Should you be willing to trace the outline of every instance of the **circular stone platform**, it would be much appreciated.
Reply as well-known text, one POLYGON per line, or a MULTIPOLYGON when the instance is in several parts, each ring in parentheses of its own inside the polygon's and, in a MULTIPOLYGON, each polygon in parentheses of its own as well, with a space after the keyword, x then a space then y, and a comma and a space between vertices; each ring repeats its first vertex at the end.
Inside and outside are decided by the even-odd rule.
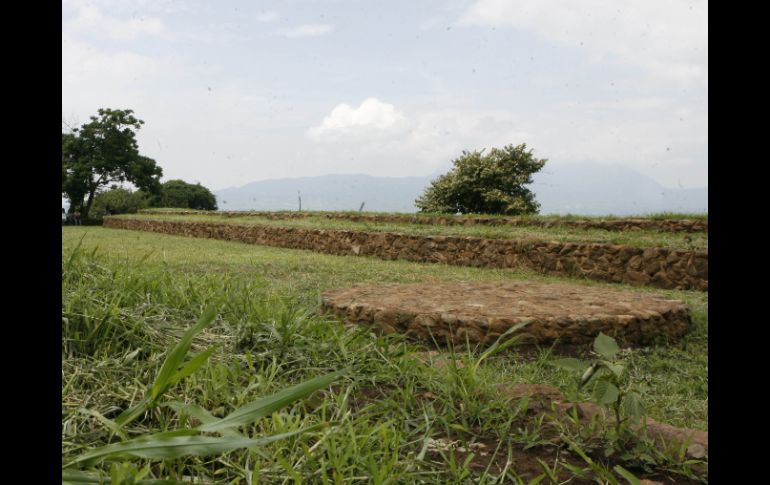
POLYGON ((647 293, 565 284, 522 282, 498 283, 460 283, 407 285, 395 284, 326 290, 322 295, 322 311, 335 314, 352 323, 373 324, 385 333, 401 333, 420 340, 451 341, 460 345, 466 341, 490 343, 512 326, 520 322, 530 320, 530 324, 520 331, 523 343, 548 343, 557 340, 565 345, 591 343, 600 332, 619 338, 626 344, 642 345, 652 343, 665 334, 672 341, 687 332, 692 322, 685 303, 647 293))

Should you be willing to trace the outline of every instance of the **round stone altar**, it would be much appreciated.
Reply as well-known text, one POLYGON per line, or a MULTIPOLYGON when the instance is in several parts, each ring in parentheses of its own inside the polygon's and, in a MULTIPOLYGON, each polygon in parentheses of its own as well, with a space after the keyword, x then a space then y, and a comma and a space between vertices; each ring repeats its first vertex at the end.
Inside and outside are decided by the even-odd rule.
POLYGON ((494 283, 391 284, 328 290, 322 293, 322 310, 339 316, 348 322, 373 325, 384 333, 401 333, 416 339, 428 341, 461 343, 490 343, 512 326, 525 321, 531 322, 518 332, 524 343, 548 344, 557 340, 561 344, 590 344, 600 332, 618 338, 623 344, 646 345, 665 339, 673 341, 685 334, 692 323, 688 308, 682 301, 668 299, 651 293, 567 284, 518 281, 494 283))

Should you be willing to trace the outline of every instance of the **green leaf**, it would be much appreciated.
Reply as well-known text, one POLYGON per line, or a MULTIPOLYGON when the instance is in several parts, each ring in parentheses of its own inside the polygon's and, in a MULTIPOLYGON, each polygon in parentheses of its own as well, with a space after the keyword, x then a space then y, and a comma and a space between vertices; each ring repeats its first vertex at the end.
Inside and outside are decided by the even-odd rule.
POLYGON ((103 478, 98 475, 77 470, 62 470, 62 485, 93 483, 98 484, 105 484, 105 478, 103 478))
POLYGON ((594 398, 598 404, 607 405, 614 403, 617 399, 619 395, 619 389, 612 383, 605 380, 599 380, 594 390, 594 398))
MULTIPOLYGON (((163 406, 169 407, 179 414, 185 414, 199 420, 202 424, 210 424, 218 421, 221 419, 212 415, 206 409, 194 404, 188 404, 176 401, 163 403, 163 406)), ((224 429, 219 432, 225 437, 238 438, 244 437, 245 436, 234 429, 224 429)))
POLYGON ((267 397, 245 405, 218 421, 206 424, 200 427, 200 431, 216 431, 235 427, 254 422, 318 390, 328 386, 342 375, 344 370, 335 372, 306 381, 267 397))
POLYGON ((595 339, 593 347, 596 352, 602 356, 608 359, 612 359, 616 355, 619 350, 619 348, 615 340, 615 339, 600 332, 600 333, 595 339))
POLYGON ((81 455, 67 465, 68 466, 80 463, 91 466, 107 459, 143 458, 148 459, 173 459, 186 456, 207 456, 216 455, 236 449, 247 448, 253 448, 284 439, 318 428, 319 426, 312 427, 257 439, 245 438, 227 438, 197 435, 199 430, 187 430, 158 433, 144 436, 131 440, 108 445, 92 450, 81 455))
POLYGON ((636 420, 640 419, 644 414, 644 405, 641 398, 638 394, 631 392, 626 394, 623 405, 626 414, 636 420))
POLYGON ((150 401, 148 396, 146 396, 135 405, 124 411, 115 419, 115 423, 121 426, 124 426, 135 419, 145 411, 150 401))
POLYGON ((611 362, 605 361, 601 361, 602 364, 609 370, 619 379, 622 375, 624 370, 624 366, 621 364, 616 364, 611 362))
POLYGON ((185 332, 180 341, 168 355, 150 391, 150 397, 152 401, 156 400, 171 384, 172 379, 178 368, 181 366, 192 343, 192 338, 213 321, 216 316, 218 310, 217 306, 212 305, 202 314, 197 323, 185 332))
POLYGON ((641 485, 641 481, 635 476, 630 472, 619 465, 615 465, 614 469, 619 475, 628 481, 629 485, 641 485))
POLYGON ((192 359, 180 370, 174 374, 170 380, 169 387, 173 386, 181 380, 197 371, 199 367, 204 364, 217 348, 216 345, 198 354, 192 359))
POLYGON ((580 360, 575 358, 563 358, 552 361, 551 364, 557 367, 568 370, 573 371, 579 372, 585 370, 587 364, 580 360))

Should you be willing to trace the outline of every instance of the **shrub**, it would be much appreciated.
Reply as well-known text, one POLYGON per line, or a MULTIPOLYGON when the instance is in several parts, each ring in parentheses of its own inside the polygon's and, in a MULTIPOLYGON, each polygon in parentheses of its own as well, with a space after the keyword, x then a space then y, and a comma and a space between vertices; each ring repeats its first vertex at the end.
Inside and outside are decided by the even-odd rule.
POLYGON ((532 183, 532 174, 541 170, 547 159, 536 159, 532 154, 532 150, 526 151, 526 143, 517 146, 509 145, 501 149, 493 148, 484 156, 483 151, 463 152, 462 156, 453 161, 454 169, 434 180, 422 196, 415 201, 415 205, 423 212, 464 213, 480 213, 514 215, 532 214, 537 213, 539 206, 530 190, 523 185, 532 183))

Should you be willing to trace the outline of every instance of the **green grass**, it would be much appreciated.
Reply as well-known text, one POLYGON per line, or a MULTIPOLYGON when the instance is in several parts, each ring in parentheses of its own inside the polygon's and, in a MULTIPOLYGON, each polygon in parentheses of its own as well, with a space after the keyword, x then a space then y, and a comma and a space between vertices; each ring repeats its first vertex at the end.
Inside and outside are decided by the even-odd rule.
MULTIPOLYGON (((544 428, 524 423, 522 409, 511 405, 494 390, 500 383, 540 383, 558 386, 569 399, 587 400, 587 391, 578 391, 574 376, 549 364, 557 356, 548 349, 522 354, 515 347, 485 360, 474 375, 459 369, 433 369, 413 357, 423 348, 394 337, 376 337, 365 328, 345 326, 333 318, 317 314, 320 293, 328 288, 383 282, 494 281, 521 279, 575 282, 589 286, 612 286, 594 282, 561 279, 531 273, 335 256, 211 240, 91 227, 67 227, 63 229, 62 453, 65 464, 86 451, 123 440, 107 424, 143 398, 169 351, 214 301, 223 305, 215 320, 192 340, 193 353, 217 346, 208 363, 164 393, 169 400, 198 405, 220 419, 244 404, 338 369, 348 369, 341 380, 325 392, 319 392, 241 428, 244 436, 257 437, 293 432, 324 423, 334 424, 266 445, 254 451, 234 451, 210 457, 104 462, 90 472, 139 474, 145 469, 148 477, 181 481, 188 477, 220 483, 467 483, 470 475, 484 483, 520 483, 515 462, 500 476, 491 469, 485 474, 453 460, 452 452, 426 452, 428 443, 447 437, 467 443, 488 440, 499 443, 502 456, 510 447, 548 450, 558 446, 544 428)), ((674 425, 708 429, 707 293, 633 289, 685 300, 692 308, 696 326, 692 333, 675 345, 632 350, 629 358, 633 380, 648 384, 648 416, 674 425)), ((123 432, 128 438, 201 424, 193 417, 160 405, 132 421, 123 432)), ((468 370, 481 351, 455 349, 468 370)), ((572 435, 586 451, 599 446, 591 439, 572 435)), ((569 464, 560 459, 547 465, 566 472, 569 464)), ((672 472, 683 473, 686 465, 667 463, 672 472)))
POLYGON ((421 235, 444 235, 512 239, 532 239, 563 242, 604 243, 629 245, 639 247, 659 247, 694 250, 708 250, 708 235, 704 233, 680 233, 645 230, 619 232, 596 229, 579 229, 567 227, 493 226, 478 225, 464 226, 448 226, 382 222, 359 222, 325 218, 321 214, 299 219, 272 220, 262 216, 243 216, 235 218, 213 214, 198 215, 192 214, 181 215, 157 212, 151 213, 115 216, 121 218, 136 218, 158 220, 216 222, 240 225, 261 225, 277 227, 291 227, 309 229, 325 229, 403 233, 421 235))

